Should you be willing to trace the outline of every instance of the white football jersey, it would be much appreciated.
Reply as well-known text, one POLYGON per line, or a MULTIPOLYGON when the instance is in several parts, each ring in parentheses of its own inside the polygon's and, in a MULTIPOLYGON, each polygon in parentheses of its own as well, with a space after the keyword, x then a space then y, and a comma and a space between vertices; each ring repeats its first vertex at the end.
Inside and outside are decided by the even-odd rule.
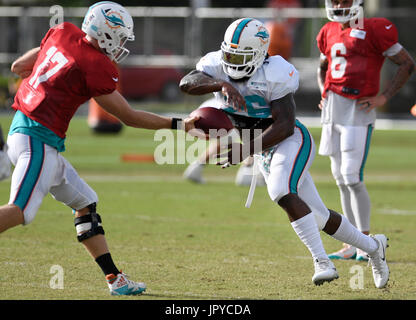
POLYGON ((270 103, 274 100, 279 99, 290 93, 294 93, 298 89, 299 83, 299 77, 298 72, 295 67, 280 56, 272 56, 266 59, 261 67, 246 81, 235 81, 225 74, 221 62, 221 50, 215 52, 211 52, 204 56, 196 65, 196 69, 205 73, 215 78, 230 82, 240 93, 245 99, 247 108, 247 112, 243 110, 236 111, 231 105, 227 104, 224 97, 221 92, 213 92, 218 103, 212 106, 223 109, 228 112, 256 118, 266 118, 271 117, 270 103))

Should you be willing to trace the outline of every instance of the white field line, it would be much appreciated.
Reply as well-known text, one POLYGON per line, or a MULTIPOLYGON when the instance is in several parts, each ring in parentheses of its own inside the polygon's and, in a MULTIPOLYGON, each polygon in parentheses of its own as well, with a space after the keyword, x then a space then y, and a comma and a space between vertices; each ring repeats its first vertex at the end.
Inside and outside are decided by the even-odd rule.
POLYGON ((378 213, 390 215, 416 215, 416 211, 406 210, 396 209, 392 208, 388 208, 386 209, 377 209, 378 213))

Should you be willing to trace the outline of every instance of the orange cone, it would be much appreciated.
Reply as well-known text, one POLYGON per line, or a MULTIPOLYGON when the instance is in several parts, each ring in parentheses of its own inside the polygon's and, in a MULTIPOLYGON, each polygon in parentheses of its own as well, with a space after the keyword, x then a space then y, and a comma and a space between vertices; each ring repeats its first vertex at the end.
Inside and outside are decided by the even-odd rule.
POLYGON ((121 131, 122 127, 122 123, 118 119, 107 112, 93 99, 90 99, 89 104, 88 125, 94 132, 99 133, 117 133, 121 131))

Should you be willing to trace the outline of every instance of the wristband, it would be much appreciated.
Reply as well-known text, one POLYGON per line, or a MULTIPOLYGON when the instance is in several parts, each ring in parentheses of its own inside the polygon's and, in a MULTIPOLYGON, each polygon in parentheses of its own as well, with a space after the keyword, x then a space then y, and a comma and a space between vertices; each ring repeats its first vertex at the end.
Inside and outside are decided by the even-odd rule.
POLYGON ((176 130, 178 129, 182 129, 182 127, 183 123, 182 125, 183 120, 180 118, 172 118, 171 130, 172 129, 176 130))

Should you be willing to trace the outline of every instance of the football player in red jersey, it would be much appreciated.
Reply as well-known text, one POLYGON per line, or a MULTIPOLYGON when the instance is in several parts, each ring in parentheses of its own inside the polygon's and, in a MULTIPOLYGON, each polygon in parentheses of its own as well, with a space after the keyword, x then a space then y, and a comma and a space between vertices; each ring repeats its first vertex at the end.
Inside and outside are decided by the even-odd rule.
MULTIPOLYGON (((326 9, 329 22, 323 26, 317 37, 317 44, 321 54, 320 66, 318 70, 318 83, 323 97, 319 106, 322 110, 321 118, 322 132, 319 153, 330 157, 332 174, 339 188, 343 213, 362 233, 369 234, 371 205, 370 199, 363 180, 363 173, 376 118, 376 108, 383 106, 393 97, 406 82, 414 71, 415 64, 412 58, 399 42, 396 26, 390 21, 384 18, 363 18, 363 0, 326 0, 326 9), (387 87, 379 94, 380 71, 386 57, 399 66, 397 72, 387 87)), ((347 259, 368 260, 365 253, 345 244, 341 250, 330 255, 332 259, 347 259)))
POLYGON ((165 117, 131 108, 127 102, 116 89, 119 75, 112 61, 119 62, 130 52, 124 47, 126 42, 134 40, 133 21, 129 13, 117 3, 106 1, 91 6, 85 17, 81 31, 77 26, 66 22, 50 29, 41 42, 40 47, 30 50, 12 64, 11 71, 24 78, 18 90, 12 107, 16 110, 7 141, 8 155, 15 167, 12 177, 9 203, 0 208, 0 232, 21 224, 26 225, 33 220, 45 196, 49 193, 57 200, 72 208, 75 215, 75 226, 78 239, 85 247, 101 268, 106 277, 111 294, 116 295, 141 294, 146 288, 145 284, 129 280, 115 265, 110 254, 105 238, 100 215, 96 212, 97 196, 93 189, 81 179, 76 171, 60 153, 65 150, 64 143, 69 122, 80 105, 93 98, 107 111, 117 117, 125 124, 133 127, 151 129, 171 128, 176 130, 181 126, 188 131, 194 127, 195 118, 183 120, 165 117))

